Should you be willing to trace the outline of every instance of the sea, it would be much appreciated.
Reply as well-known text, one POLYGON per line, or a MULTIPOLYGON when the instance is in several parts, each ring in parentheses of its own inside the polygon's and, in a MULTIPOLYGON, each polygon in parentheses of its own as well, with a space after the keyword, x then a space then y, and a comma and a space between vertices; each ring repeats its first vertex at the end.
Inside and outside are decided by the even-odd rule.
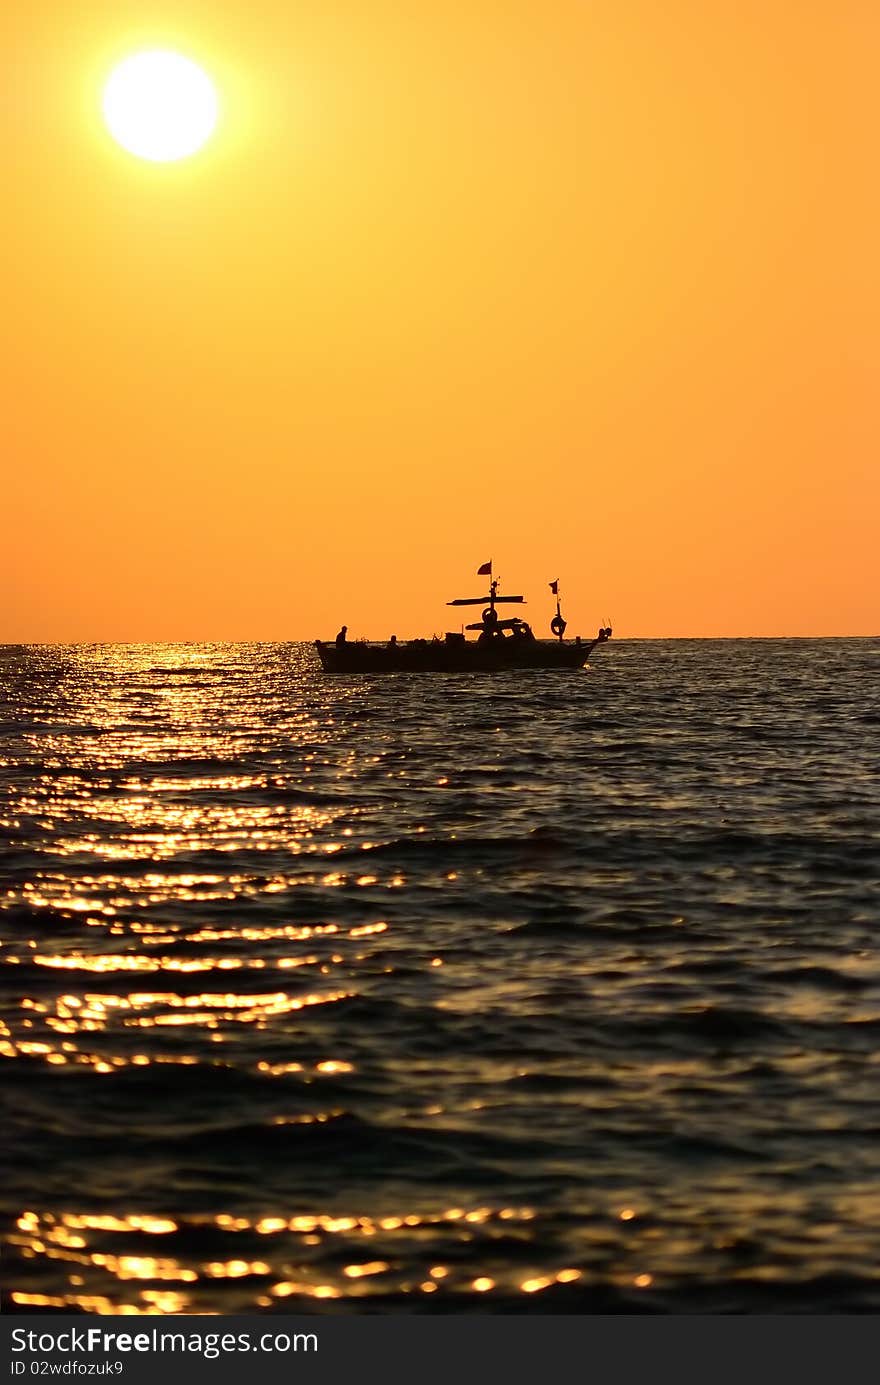
POLYGON ((0 1067, 3 1093, 1 1198, 3 1310, 108 1313, 851 1313, 880 1311, 880 892, 880 639, 612 640, 582 672, 326 677, 308 644, 167 644, 4 647, 0 652, 0 1067))

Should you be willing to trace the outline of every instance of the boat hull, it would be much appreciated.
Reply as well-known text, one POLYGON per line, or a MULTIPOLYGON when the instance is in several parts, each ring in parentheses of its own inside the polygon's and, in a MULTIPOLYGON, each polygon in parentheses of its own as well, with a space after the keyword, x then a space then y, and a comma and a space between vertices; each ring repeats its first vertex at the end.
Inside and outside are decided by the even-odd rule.
POLYGON ((543 669, 575 669, 583 667, 601 640, 579 642, 552 640, 516 640, 508 638, 490 641, 474 641, 452 644, 441 641, 412 641, 391 646, 359 642, 348 642, 340 646, 317 640, 315 644, 324 672, 334 674, 433 673, 480 673, 543 669))

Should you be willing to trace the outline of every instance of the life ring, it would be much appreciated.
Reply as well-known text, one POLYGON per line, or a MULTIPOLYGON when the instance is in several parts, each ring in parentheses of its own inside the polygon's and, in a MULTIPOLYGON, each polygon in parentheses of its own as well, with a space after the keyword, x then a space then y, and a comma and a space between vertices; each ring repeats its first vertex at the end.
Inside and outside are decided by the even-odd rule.
POLYGON ((482 614, 482 621, 485 626, 494 626, 498 621, 498 614, 494 607, 487 607, 482 614))
POLYGON ((553 635, 561 639, 567 627, 567 623, 561 615, 557 613, 552 619, 550 623, 550 627, 553 635))

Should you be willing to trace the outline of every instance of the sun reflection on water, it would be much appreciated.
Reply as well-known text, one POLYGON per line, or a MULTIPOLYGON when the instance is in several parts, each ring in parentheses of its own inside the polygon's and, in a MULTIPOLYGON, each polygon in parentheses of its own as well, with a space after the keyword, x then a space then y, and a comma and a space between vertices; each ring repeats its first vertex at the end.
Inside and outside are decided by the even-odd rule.
MULTIPOLYGON (((35 1259, 65 1263, 76 1271, 67 1275, 71 1290, 51 1298, 16 1289, 12 1300, 23 1306, 84 1307, 99 1314, 123 1310, 118 1296, 108 1285, 139 1283, 146 1285, 124 1311, 149 1313, 159 1306, 163 1312, 203 1311, 200 1297, 205 1281, 239 1283, 245 1296, 235 1301, 260 1306, 263 1298, 356 1298, 382 1291, 388 1275, 403 1273, 405 1282, 396 1284, 399 1292, 442 1292, 455 1295, 484 1294, 491 1291, 533 1293, 551 1285, 572 1283, 581 1278, 582 1270, 567 1267, 520 1280, 494 1266, 491 1273, 474 1274, 424 1260, 418 1264, 419 1238, 427 1229, 529 1220, 533 1209, 483 1206, 479 1208, 452 1208, 437 1212, 407 1212, 381 1217, 319 1213, 250 1217, 225 1214, 176 1218, 134 1213, 124 1216, 83 1212, 22 1212, 10 1244, 19 1250, 24 1263, 35 1259), (120 1252, 107 1242, 115 1237, 205 1238, 213 1228, 228 1241, 231 1236, 256 1237, 279 1243, 277 1251, 258 1257, 239 1255, 216 1258, 120 1252), (333 1273, 308 1257, 325 1237, 338 1238, 354 1246, 357 1240, 382 1239, 397 1252, 386 1257, 346 1257, 333 1273), (95 1291, 80 1292, 85 1276, 95 1281, 95 1291)), ((646 1286, 651 1277, 642 1275, 636 1282, 646 1286)), ((482 1252, 491 1255, 491 1237, 482 1252)))

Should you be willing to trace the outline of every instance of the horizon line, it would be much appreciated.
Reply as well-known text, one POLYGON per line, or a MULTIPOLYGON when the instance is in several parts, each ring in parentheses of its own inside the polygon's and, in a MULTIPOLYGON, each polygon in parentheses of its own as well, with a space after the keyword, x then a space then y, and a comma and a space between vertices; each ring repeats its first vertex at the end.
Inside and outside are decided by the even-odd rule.
MULTIPOLYGON (((92 645, 125 646, 235 644, 277 645, 294 644, 315 645, 315 638, 291 637, 185 637, 133 639, 118 638, 36 639, 0 640, 0 649, 33 648, 59 648, 92 645)), ((710 641, 849 640, 880 640, 880 630, 874 633, 854 634, 823 633, 807 634, 730 634, 692 635, 685 634, 665 635, 630 635, 612 636, 611 645, 633 642, 710 641)), ((370 643, 381 643, 382 640, 368 640, 364 637, 356 637, 353 643, 363 639, 370 643)))

